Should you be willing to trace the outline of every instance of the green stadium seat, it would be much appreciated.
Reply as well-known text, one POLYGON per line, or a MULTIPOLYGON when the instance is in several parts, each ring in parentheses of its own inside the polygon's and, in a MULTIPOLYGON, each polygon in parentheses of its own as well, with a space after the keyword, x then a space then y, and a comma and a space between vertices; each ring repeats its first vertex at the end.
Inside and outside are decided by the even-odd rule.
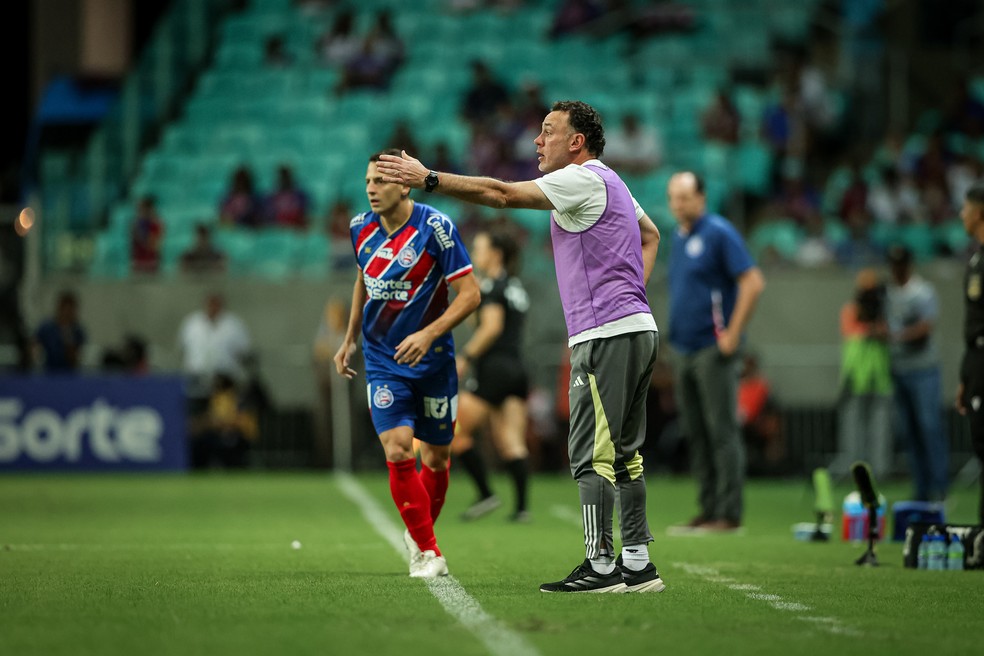
POLYGON ((948 221, 938 226, 934 230, 934 243, 945 251, 954 254, 960 254, 965 252, 970 245, 971 241, 964 228, 962 221, 958 219, 948 221))
POLYGON ((801 228, 792 221, 787 219, 777 219, 756 226, 751 232, 748 240, 749 248, 756 259, 760 259, 763 253, 770 249, 774 250, 786 259, 792 259, 796 256, 804 236, 801 228))

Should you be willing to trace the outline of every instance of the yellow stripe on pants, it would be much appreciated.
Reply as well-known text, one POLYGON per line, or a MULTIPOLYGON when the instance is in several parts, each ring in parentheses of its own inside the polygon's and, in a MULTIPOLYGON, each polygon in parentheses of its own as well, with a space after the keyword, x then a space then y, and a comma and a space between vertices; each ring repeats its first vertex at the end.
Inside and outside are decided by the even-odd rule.
POLYGON ((592 460, 592 466, 595 472, 614 485, 615 481, 614 465, 615 455, 615 450, 611 435, 609 424, 602 404, 595 376, 589 373, 588 375, 592 396, 595 418, 594 450, 592 460))

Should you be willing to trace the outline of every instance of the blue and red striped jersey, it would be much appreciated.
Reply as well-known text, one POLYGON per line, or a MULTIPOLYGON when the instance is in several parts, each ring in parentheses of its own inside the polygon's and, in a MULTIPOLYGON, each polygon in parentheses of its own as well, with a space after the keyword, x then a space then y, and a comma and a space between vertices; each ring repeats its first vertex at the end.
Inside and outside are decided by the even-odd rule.
POLYGON ((445 215, 427 205, 415 203, 407 224, 388 236, 376 212, 367 212, 353 218, 350 224, 351 237, 367 293, 363 314, 363 348, 367 372, 385 373, 414 378, 427 376, 454 359, 453 339, 450 332, 434 341, 429 352, 419 364, 412 368, 407 365, 397 364, 394 358, 396 348, 404 338, 431 323, 448 308, 448 284, 472 271, 470 258, 452 221, 445 215))

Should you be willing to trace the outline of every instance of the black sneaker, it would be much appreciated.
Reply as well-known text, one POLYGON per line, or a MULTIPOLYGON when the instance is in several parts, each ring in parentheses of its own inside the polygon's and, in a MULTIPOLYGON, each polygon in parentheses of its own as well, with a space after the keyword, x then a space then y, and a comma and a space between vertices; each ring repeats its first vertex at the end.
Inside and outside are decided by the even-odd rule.
POLYGON ((616 566, 611 574, 601 574, 592 569, 590 561, 586 559, 583 563, 576 567, 568 577, 561 581, 552 583, 545 583, 540 586, 540 591, 548 593, 557 592, 619 593, 627 592, 620 568, 616 566))
POLYGON ((647 563, 646 567, 639 571, 632 570, 623 566, 623 560, 620 554, 616 560, 617 570, 621 570, 623 581, 627 588, 626 592, 661 592, 665 589, 665 585, 659 575, 658 571, 652 563, 647 563))

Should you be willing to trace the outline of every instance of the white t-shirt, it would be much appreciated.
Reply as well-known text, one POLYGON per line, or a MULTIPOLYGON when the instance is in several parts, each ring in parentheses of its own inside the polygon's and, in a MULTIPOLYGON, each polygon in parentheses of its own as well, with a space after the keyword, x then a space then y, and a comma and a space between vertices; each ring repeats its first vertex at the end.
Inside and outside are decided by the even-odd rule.
MULTIPOLYGON (((582 165, 572 164, 534 180, 556 209, 550 214, 559 227, 569 232, 583 232, 594 225, 607 207, 607 193, 604 180, 595 172, 584 167, 588 164, 608 168, 600 160, 592 159, 582 165)), ((618 335, 636 332, 657 332, 657 327, 651 312, 630 315, 574 335, 569 338, 569 347, 593 339, 613 337, 618 335)), ((630 192, 637 220, 641 220, 646 214, 630 192)))
MULTIPOLYGON (((590 228, 600 217, 607 205, 607 194, 604 180, 596 173, 584 166, 590 165, 608 168, 600 160, 592 159, 582 165, 572 164, 534 180, 556 209, 551 215, 560 227, 569 232, 582 232, 590 228)), ((641 220, 646 214, 632 196, 637 219, 641 220)))
POLYGON ((200 310, 193 313, 184 320, 179 332, 179 343, 183 356, 183 368, 187 374, 208 377, 221 372, 237 377, 242 374, 242 360, 247 354, 251 346, 250 336, 243 322, 236 316, 228 312, 223 312, 214 322, 209 320, 205 312, 200 310))

